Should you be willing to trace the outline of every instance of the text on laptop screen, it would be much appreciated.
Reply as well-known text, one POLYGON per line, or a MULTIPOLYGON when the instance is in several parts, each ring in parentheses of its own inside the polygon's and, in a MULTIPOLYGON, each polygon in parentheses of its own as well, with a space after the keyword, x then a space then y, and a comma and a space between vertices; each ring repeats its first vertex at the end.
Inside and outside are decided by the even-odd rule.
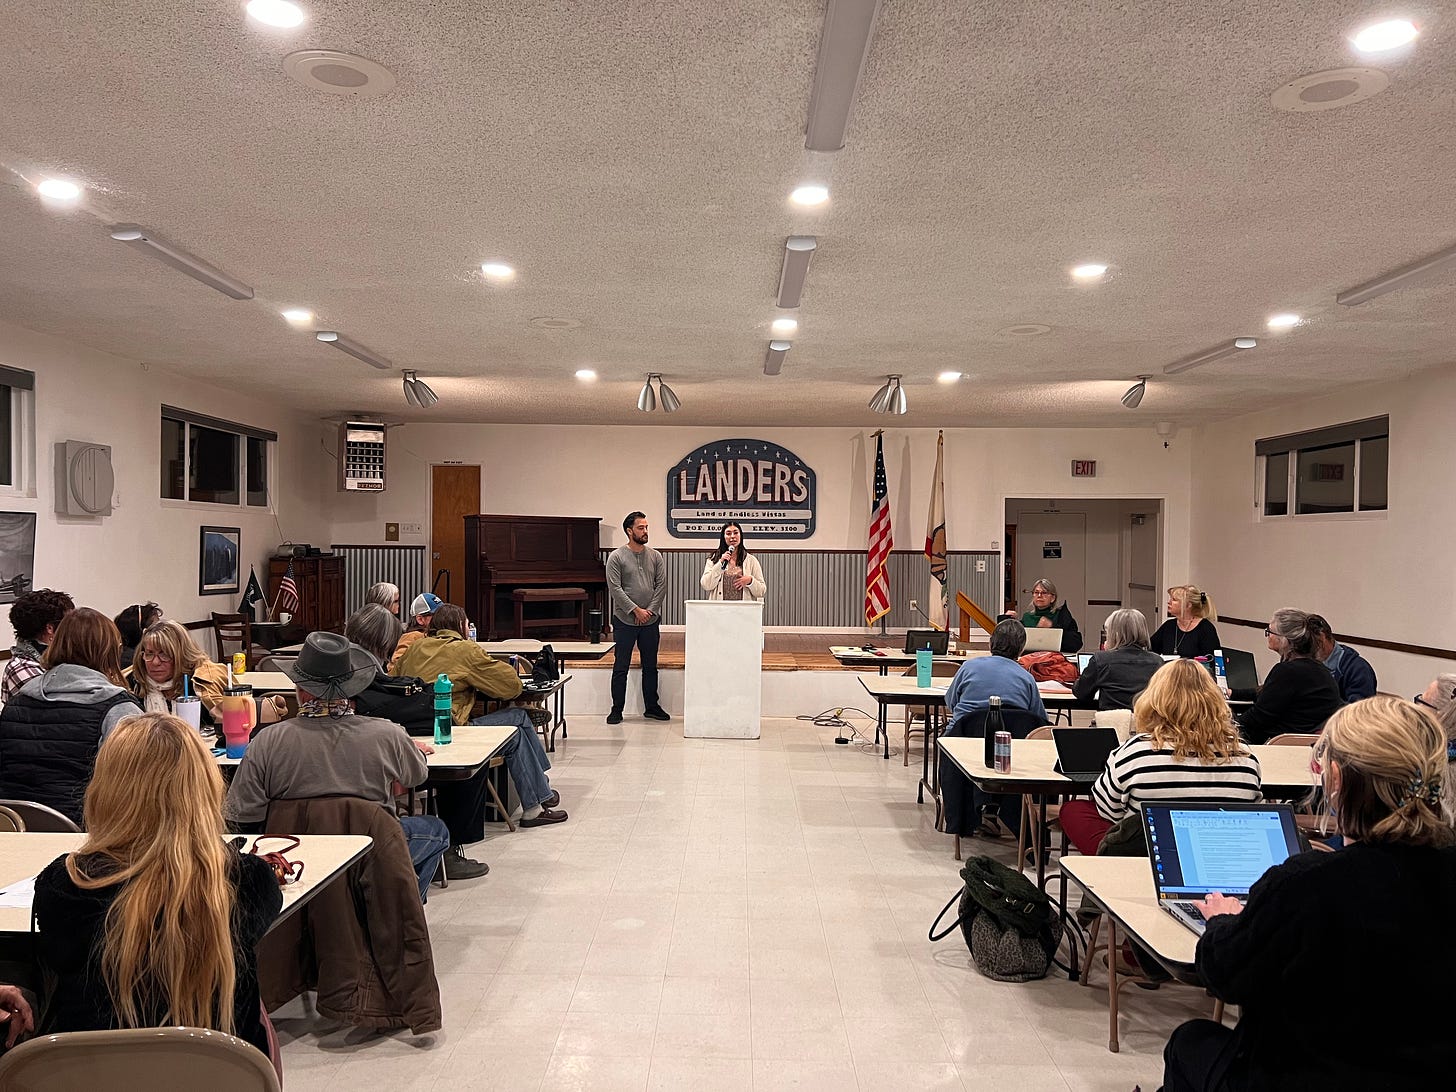
POLYGON ((1149 812, 1149 846, 1161 896, 1175 899, 1200 897, 1215 891, 1228 895, 1246 895, 1254 882, 1269 868, 1288 859, 1288 838, 1279 809, 1234 811, 1180 809, 1174 805, 1149 812))

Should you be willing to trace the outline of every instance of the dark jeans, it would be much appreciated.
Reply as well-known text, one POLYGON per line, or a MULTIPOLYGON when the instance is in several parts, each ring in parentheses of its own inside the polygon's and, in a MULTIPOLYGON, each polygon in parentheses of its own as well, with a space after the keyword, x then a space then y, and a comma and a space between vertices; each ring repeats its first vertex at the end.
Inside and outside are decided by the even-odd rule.
POLYGON ((1195 1019, 1184 1023, 1174 1030, 1164 1050, 1165 1067, 1163 1092, 1235 1092, 1243 1086, 1242 1080, 1230 1079, 1228 1074, 1234 1051, 1234 1031, 1226 1026, 1204 1019, 1195 1019))
POLYGON ((624 708, 628 675, 634 644, 640 653, 640 660, 644 709, 649 711, 659 707, 657 656, 660 640, 660 622, 639 626, 614 617, 615 656, 611 682, 612 710, 619 712, 624 708))

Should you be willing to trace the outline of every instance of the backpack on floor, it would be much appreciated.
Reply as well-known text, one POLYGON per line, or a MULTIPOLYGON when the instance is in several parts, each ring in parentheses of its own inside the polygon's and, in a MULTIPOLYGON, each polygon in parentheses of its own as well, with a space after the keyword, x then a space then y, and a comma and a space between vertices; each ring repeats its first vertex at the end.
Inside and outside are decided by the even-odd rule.
POLYGON ((984 855, 968 859, 961 871, 964 886, 939 913, 928 935, 932 942, 945 938, 958 926, 979 972, 998 981, 1022 982, 1046 977, 1063 934, 1063 921, 1048 896, 1023 874, 984 855), (958 918, 937 935, 936 929, 949 910, 958 903, 958 918))

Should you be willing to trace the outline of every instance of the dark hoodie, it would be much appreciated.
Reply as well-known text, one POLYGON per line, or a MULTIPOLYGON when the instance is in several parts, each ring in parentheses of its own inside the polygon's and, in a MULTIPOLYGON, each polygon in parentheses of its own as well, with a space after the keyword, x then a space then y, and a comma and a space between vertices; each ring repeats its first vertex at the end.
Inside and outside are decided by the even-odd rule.
MULTIPOLYGON (((55 989, 49 1000, 42 1033, 113 1029, 118 1020, 101 971, 101 945, 108 911, 121 888, 117 885, 82 891, 71 880, 62 855, 45 868, 35 879, 34 906, 37 924, 37 955, 42 966, 56 976, 55 989)), ((256 946, 280 913, 283 896, 271 868, 259 857, 229 851, 229 873, 235 887, 232 927, 237 981, 234 994, 234 1034, 268 1055, 267 1035, 262 1023, 257 974, 256 946)), ((142 1004, 144 1026, 161 1026, 170 1022, 161 1004, 142 1004)))

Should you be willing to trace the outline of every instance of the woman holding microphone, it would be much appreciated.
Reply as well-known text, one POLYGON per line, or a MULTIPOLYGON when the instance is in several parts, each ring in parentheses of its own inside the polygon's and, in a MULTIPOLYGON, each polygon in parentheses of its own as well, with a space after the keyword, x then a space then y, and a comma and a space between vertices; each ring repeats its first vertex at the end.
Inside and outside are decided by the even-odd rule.
POLYGON ((721 529, 719 545, 707 561, 700 583, 710 600, 763 600, 766 590, 762 570, 756 558, 748 552, 743 544, 741 526, 736 522, 727 522, 721 529))

